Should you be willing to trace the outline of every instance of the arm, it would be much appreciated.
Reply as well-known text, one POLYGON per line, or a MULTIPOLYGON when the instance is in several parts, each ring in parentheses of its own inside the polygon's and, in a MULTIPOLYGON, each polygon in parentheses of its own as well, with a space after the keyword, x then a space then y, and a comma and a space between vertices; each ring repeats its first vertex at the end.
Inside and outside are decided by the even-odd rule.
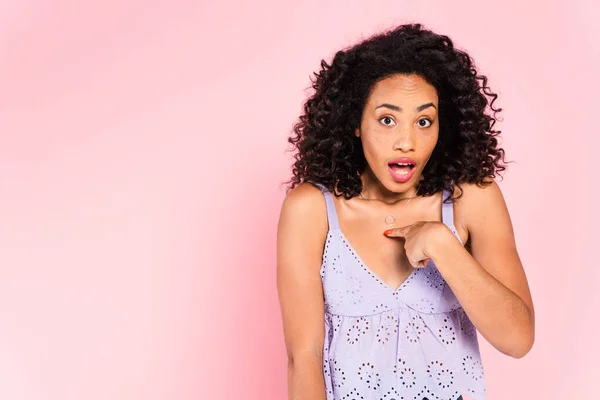
POLYGON ((321 278, 319 272, 322 262, 322 255, 328 229, 325 202, 322 192, 310 184, 304 183, 290 191, 283 202, 279 221, 277 237, 277 286, 282 315, 284 335, 288 358, 288 399, 293 400, 325 400, 326 393, 323 375, 323 362, 322 353, 324 341, 324 305, 321 278))
POLYGON ((529 352, 534 343, 534 309, 525 273, 517 251, 511 222, 504 199, 496 182, 492 181, 490 185, 484 188, 473 185, 463 185, 463 195, 459 200, 463 227, 469 232, 471 243, 471 254, 455 239, 447 228, 445 234, 439 236, 431 250, 431 257, 478 331, 497 349, 503 353, 519 359, 529 352))

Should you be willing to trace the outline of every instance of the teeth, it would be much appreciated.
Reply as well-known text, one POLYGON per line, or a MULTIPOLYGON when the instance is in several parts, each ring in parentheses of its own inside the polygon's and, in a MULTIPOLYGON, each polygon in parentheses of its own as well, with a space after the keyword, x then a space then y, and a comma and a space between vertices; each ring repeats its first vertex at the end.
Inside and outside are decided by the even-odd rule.
POLYGON ((397 165, 402 166, 409 166, 412 164, 406 163, 397 163, 397 165))
POLYGON ((396 174, 397 175, 401 175, 401 176, 409 174, 408 173, 408 171, 399 171, 395 172, 396 174))

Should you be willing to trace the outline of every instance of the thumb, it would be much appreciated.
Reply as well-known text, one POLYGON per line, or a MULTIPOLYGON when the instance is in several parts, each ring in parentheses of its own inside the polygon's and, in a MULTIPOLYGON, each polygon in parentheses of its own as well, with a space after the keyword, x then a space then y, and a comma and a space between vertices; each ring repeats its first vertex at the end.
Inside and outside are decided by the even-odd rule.
POLYGON ((431 261, 431 259, 429 258, 425 258, 425 259, 418 262, 418 268, 423 268, 427 267, 427 266, 431 261))

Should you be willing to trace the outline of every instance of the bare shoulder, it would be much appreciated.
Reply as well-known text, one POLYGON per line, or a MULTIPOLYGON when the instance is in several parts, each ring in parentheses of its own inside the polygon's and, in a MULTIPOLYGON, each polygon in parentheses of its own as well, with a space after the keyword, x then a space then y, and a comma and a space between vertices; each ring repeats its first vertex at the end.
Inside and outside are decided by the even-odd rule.
MULTIPOLYGON (((498 184, 494 179, 486 178, 483 184, 467 183, 461 183, 460 186, 462 190, 462 196, 457 200, 457 204, 462 203, 469 206, 469 207, 474 206, 490 205, 499 201, 504 204, 503 196, 500 188, 498 184)), ((459 194, 459 189, 455 186, 455 194, 459 194)))
MULTIPOLYGON (((456 201, 456 213, 461 225, 468 231, 470 237, 474 232, 483 230, 487 227, 489 228, 494 227, 497 229, 503 226, 505 233, 512 237, 512 228, 510 218, 505 200, 499 185, 493 178, 486 178, 485 184, 461 183, 462 195, 456 201)), ((455 195, 459 194, 458 188, 455 188, 455 195)))
POLYGON ((322 191, 314 185, 308 182, 304 182, 295 187, 288 192, 284 200, 283 206, 288 207, 292 206, 295 208, 299 208, 304 211, 313 212, 315 208, 320 208, 325 205, 322 191))
POLYGON ((315 233, 319 232, 326 233, 327 229, 327 215, 325 199, 321 190, 317 187, 310 183, 305 182, 295 187, 286 194, 281 209, 279 225, 279 229, 292 225, 299 227, 305 226, 310 228, 315 233))
POLYGON ((313 260, 322 253, 328 230, 327 211, 325 198, 321 189, 310 183, 302 183, 291 190, 287 193, 281 208, 277 233, 277 247, 280 260, 294 258, 294 264, 299 257, 312 256, 313 260))

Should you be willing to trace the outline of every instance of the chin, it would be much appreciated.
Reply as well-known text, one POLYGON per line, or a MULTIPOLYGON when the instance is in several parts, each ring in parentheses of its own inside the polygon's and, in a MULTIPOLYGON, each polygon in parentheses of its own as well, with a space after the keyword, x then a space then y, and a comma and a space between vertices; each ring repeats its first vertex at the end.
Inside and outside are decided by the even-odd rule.
POLYGON ((418 179, 414 177, 408 181, 404 182, 398 182, 391 178, 388 178, 386 182, 383 186, 391 193, 400 194, 408 191, 417 186, 418 179))

